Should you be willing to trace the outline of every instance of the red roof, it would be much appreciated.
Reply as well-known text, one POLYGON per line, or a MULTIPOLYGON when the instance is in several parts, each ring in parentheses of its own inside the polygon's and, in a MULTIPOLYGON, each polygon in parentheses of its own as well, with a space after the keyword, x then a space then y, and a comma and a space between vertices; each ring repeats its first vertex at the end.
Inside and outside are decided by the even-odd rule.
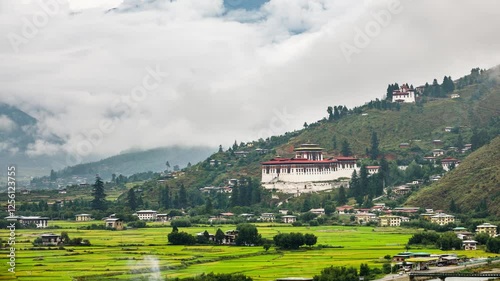
POLYGON ((454 158, 445 158, 440 161, 442 162, 459 162, 459 160, 454 158))
POLYGON ((274 158, 268 161, 260 163, 263 165, 290 164, 328 164, 337 163, 340 161, 356 161, 357 159, 358 158, 350 157, 338 157, 331 159, 317 160, 313 160, 297 158, 274 158))
POLYGON ((378 169, 381 167, 379 166, 366 166, 367 169, 378 169))

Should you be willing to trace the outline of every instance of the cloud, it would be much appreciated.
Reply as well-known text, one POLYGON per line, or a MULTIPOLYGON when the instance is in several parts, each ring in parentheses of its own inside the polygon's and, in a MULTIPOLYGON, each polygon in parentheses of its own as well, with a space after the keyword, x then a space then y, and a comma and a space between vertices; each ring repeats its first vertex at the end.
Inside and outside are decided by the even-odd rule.
POLYGON ((19 36, 23 40, 12 43, 12 36, 1 37, 0 100, 17 106, 39 119, 40 140, 31 147, 30 153, 52 153, 57 150, 84 155, 111 155, 132 147, 149 148, 174 144, 193 145, 229 146, 234 140, 249 141, 270 133, 277 134, 300 128, 304 122, 313 122, 326 116, 326 106, 344 104, 350 107, 383 96, 388 83, 403 82, 418 85, 448 75, 457 78, 477 66, 484 68, 496 65, 500 60, 500 41, 495 28, 500 25, 499 5, 495 0, 478 3, 449 1, 390 1, 272 0, 255 10, 228 10, 221 0, 146 1, 96 2, 52 0, 60 5, 50 16, 40 5, 40 1, 14 1, 0 0, 0 34, 19 36), (151 90, 139 92, 150 75, 149 69, 156 69, 165 74, 151 90), (362 47, 356 46, 356 39, 371 29, 375 36, 363 35, 369 39, 362 47), (344 43, 353 46, 358 50, 347 59, 341 48, 344 43), (45 139, 52 134, 62 139, 63 143, 57 146, 45 139), (395 3, 400 5, 400 12, 394 13, 388 9, 395 3), (37 25, 34 20, 42 21, 44 12, 48 19, 37 25), (388 14, 387 24, 379 19, 388 14), (283 119, 283 112, 292 117, 283 119))
POLYGON ((2 115, 0 115, 0 132, 8 132, 14 129, 16 126, 15 122, 11 120, 8 116, 2 115))

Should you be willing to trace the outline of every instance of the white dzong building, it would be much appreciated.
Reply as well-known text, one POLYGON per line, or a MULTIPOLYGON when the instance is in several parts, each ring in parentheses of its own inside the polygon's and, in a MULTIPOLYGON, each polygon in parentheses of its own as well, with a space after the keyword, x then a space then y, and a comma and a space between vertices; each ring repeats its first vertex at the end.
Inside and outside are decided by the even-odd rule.
POLYGON ((359 171, 357 164, 357 158, 351 157, 338 157, 325 159, 323 155, 323 149, 316 144, 302 144, 301 146, 294 149, 295 153, 295 157, 291 158, 285 158, 277 157, 262 163, 262 185, 267 189, 274 189, 286 193, 304 193, 332 189, 337 185, 331 183, 341 178, 350 178, 354 170, 359 171))
POLYGON ((403 84, 398 90, 394 90, 392 96, 392 102, 403 103, 415 103, 416 99, 416 95, 414 90, 409 88, 407 84, 403 84))

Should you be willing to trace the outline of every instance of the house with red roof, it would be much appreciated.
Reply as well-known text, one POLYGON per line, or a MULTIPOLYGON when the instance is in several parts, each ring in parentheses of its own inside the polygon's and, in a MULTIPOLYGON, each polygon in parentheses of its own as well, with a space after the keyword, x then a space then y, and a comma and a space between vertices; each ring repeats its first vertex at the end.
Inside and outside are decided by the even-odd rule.
POLYGON ((353 157, 340 157, 325 158, 323 154, 323 149, 316 144, 303 144, 294 149, 295 155, 293 158, 285 158, 277 157, 265 162, 261 162, 262 174, 262 183, 265 188, 279 190, 286 193, 299 193, 314 192, 324 190, 328 190, 334 188, 330 182, 343 178, 350 178, 355 169, 359 173, 359 168, 357 164, 357 158, 353 157))
POLYGON ((447 171, 451 170, 453 166, 454 167, 455 167, 459 165, 460 161, 457 159, 449 157, 448 157, 441 160, 441 164, 444 170, 447 171))
POLYGON ((394 90, 392 94, 392 102, 403 103, 415 103, 416 99, 416 95, 414 90, 409 87, 408 88, 408 84, 403 84, 398 90, 394 90))

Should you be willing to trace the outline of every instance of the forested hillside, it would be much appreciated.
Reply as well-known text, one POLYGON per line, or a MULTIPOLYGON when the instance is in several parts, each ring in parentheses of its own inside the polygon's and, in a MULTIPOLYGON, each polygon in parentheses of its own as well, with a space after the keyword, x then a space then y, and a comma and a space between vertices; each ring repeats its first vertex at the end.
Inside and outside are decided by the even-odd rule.
POLYGON ((421 190, 413 196, 409 198, 407 204, 412 205, 445 210, 455 213, 463 213, 476 214, 480 216, 486 211, 491 215, 500 217, 500 136, 467 157, 459 166, 448 173, 439 181, 421 190))

